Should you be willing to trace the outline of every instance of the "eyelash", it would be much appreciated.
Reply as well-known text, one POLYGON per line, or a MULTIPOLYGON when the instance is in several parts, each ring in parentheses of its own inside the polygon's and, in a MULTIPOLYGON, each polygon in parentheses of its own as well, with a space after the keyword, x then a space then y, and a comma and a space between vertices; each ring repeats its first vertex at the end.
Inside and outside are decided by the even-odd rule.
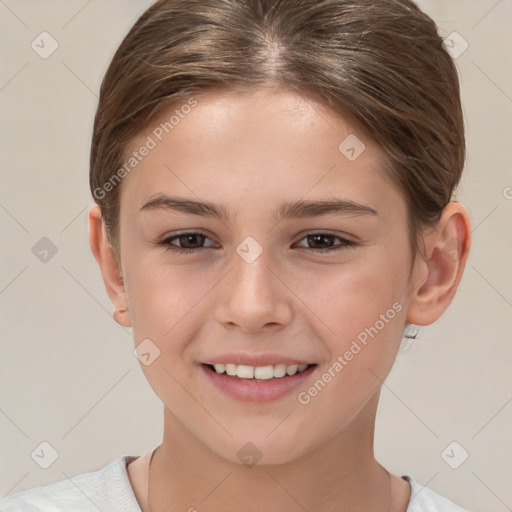
MULTIPOLYGON (((191 231, 189 232, 185 232, 175 235, 157 243, 157 245, 162 246, 167 250, 183 254, 189 254, 196 253, 206 247, 201 247, 193 249, 182 248, 171 243, 173 241, 180 238, 193 235, 201 235, 208 238, 206 234, 198 231, 191 231)), ((342 250, 353 247, 358 244, 354 242, 334 234, 319 232, 314 233, 309 233, 303 236, 300 241, 310 236, 322 235, 340 240, 342 243, 336 246, 323 249, 303 248, 307 251, 318 253, 325 253, 342 250)))

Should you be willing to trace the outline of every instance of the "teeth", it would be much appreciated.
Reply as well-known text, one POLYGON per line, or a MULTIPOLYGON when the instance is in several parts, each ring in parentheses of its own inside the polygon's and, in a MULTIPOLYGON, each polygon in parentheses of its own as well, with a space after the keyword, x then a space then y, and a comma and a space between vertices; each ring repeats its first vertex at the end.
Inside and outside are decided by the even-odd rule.
MULTIPOLYGON (((236 376, 236 371, 237 365, 233 364, 228 364, 226 365, 225 366, 225 370, 228 375, 232 376, 236 376)), ((223 372, 218 372, 221 373, 223 372)))
POLYGON ((278 378, 283 377, 286 375, 286 370, 287 366, 284 364, 279 364, 274 366, 273 375, 278 378))
POLYGON ((266 366, 264 367, 255 367, 254 370, 254 378, 257 379, 264 379, 262 380, 270 379, 274 377, 274 370, 273 366, 266 366))
POLYGON ((298 365, 291 365, 287 367, 286 371, 288 375, 292 376, 296 374, 298 369, 298 365))
POLYGON ((238 365, 236 369, 236 375, 241 378, 250 379, 254 378, 254 367, 250 366, 242 365, 238 365))
POLYGON ((292 376, 303 371, 307 368, 308 364, 296 365, 291 365, 281 364, 256 367, 246 365, 224 364, 217 363, 213 365, 216 372, 220 374, 225 373, 230 376, 236 376, 240 378, 249 379, 267 380, 274 378, 281 378, 287 375, 292 376))

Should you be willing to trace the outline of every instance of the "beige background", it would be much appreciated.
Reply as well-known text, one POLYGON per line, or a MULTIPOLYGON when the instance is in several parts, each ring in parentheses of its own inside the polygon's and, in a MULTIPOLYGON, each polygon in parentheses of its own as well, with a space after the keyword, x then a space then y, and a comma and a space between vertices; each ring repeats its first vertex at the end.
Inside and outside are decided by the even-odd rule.
MULTIPOLYGON (((0 496, 100 468, 121 454, 138 454, 152 449, 161 440, 163 416, 161 405, 146 381, 134 355, 131 333, 114 322, 110 303, 88 245, 87 208, 93 202, 88 189, 88 156, 91 130, 100 82, 116 46, 140 13, 151 3, 147 0, 0 0, 1 67, 0 74, 1 144, 0 224, 2 232, 0 276, 1 340, 0 377, 0 496), (43 60, 31 47, 31 43, 43 30, 49 32, 60 45, 53 55, 43 60), (51 444, 60 455, 48 469, 41 469, 30 456, 43 440, 51 444), (58 252, 44 264, 31 251, 42 237, 50 238, 58 252)), ((473 247, 459 293, 443 317, 435 325, 422 329, 416 341, 400 354, 383 388, 376 426, 376 456, 391 472, 408 475, 475 512, 500 512, 512 509, 512 379, 511 375, 512 341, 512 174, 511 170, 512 110, 511 34, 512 0, 439 0, 420 3, 436 21, 443 37, 457 30, 470 46, 456 61, 460 71, 467 126, 468 160, 459 199, 468 207, 473 223, 473 247), (440 455, 453 440, 460 444, 450 454, 455 461, 465 449, 470 457, 457 469, 452 469, 440 455)))

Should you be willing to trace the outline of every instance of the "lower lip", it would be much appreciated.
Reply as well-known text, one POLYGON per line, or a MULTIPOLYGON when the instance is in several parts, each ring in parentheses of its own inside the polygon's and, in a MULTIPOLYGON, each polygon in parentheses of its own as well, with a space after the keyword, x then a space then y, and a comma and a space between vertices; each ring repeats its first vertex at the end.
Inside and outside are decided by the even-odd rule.
POLYGON ((242 401, 251 402, 267 402, 282 398, 303 383, 315 369, 317 365, 312 365, 303 371, 292 376, 262 380, 244 379, 227 375, 226 373, 219 374, 212 370, 206 364, 201 364, 202 369, 215 387, 229 396, 242 401))

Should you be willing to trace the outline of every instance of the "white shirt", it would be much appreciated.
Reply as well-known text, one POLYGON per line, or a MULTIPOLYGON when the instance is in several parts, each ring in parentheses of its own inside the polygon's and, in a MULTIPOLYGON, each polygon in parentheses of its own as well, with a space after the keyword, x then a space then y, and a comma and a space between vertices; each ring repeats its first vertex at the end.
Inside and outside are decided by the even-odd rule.
MULTIPOLYGON (((18 492, 0 499, 0 512, 142 512, 133 492, 127 470, 127 464, 134 460, 138 456, 122 455, 99 470, 80 474, 71 478, 18 492)), ((410 477, 405 475, 401 477, 411 485, 411 498, 406 512, 470 512, 453 503, 432 490, 417 483, 410 477)))

